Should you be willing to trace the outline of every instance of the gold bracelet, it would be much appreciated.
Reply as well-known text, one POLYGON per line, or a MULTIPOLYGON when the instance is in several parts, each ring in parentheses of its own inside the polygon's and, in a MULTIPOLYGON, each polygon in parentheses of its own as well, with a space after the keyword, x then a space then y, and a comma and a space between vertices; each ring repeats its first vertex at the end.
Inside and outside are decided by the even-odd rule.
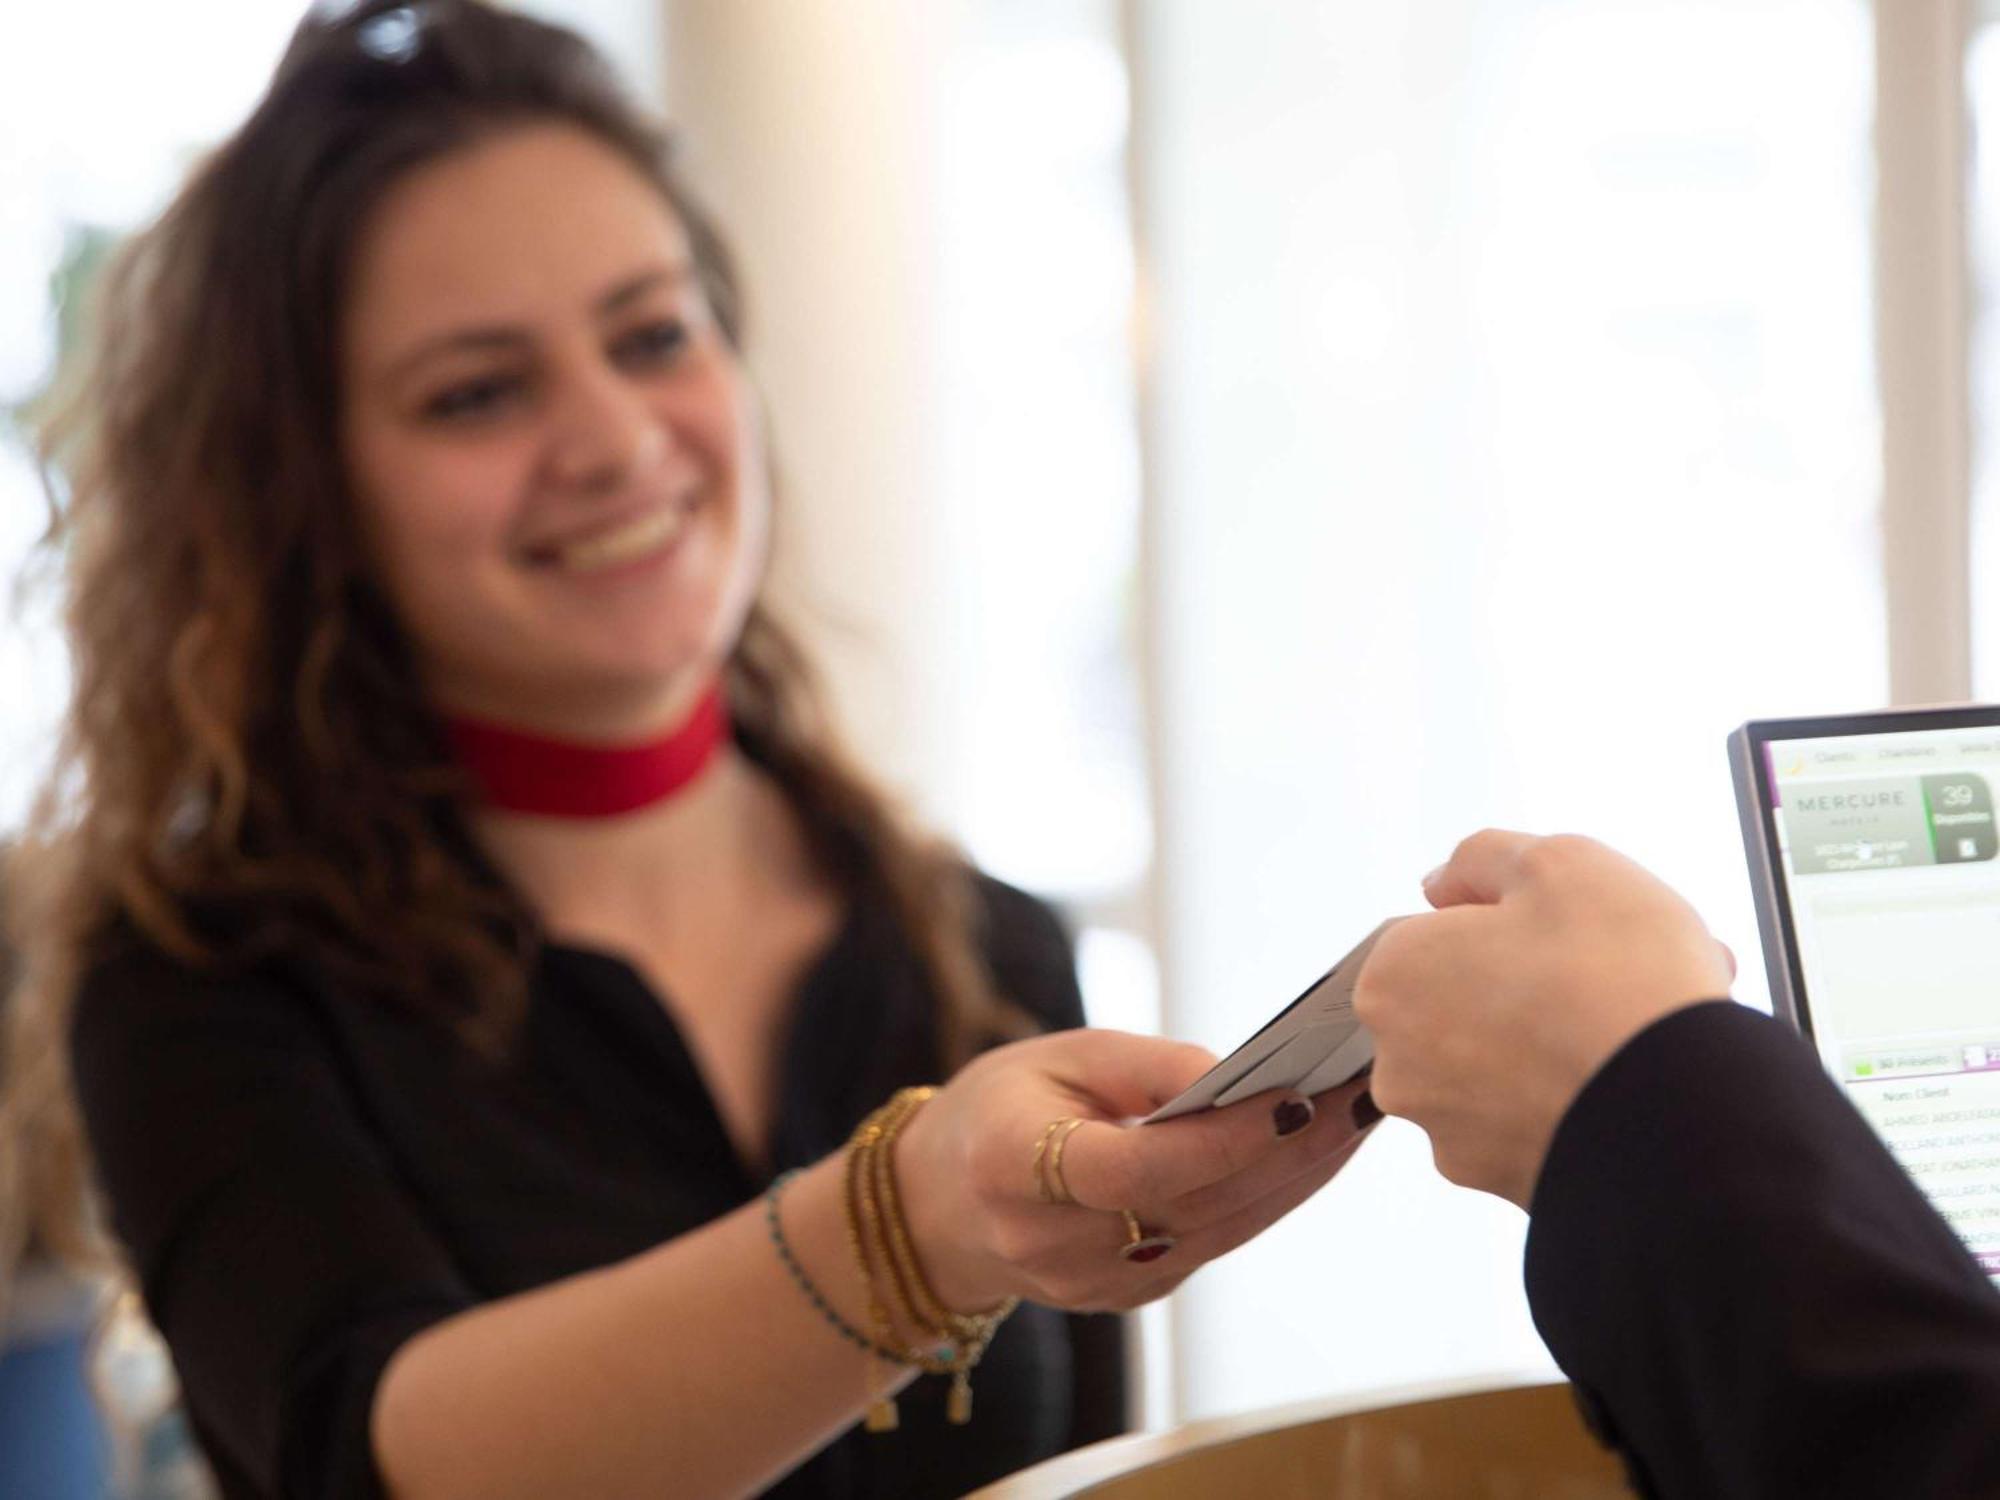
POLYGON ((893 1167, 893 1147, 897 1135, 923 1099, 913 1099, 913 1107, 891 1125, 874 1154, 877 1202, 888 1231, 896 1284, 903 1293, 913 1324, 936 1336, 961 1343, 988 1338, 990 1328, 1011 1310, 1011 1304, 985 1314, 959 1314, 945 1308, 924 1274, 908 1231, 893 1167))
POLYGON ((861 1142, 862 1225, 872 1263, 882 1268, 878 1291, 892 1300, 905 1326, 942 1343, 935 1351, 920 1347, 909 1351, 909 1360, 932 1373, 948 1373, 954 1365, 957 1330, 947 1325, 935 1299, 912 1283, 913 1262, 895 1193, 892 1150, 896 1138, 915 1111, 935 1092, 930 1089, 905 1089, 880 1112, 878 1127, 861 1142))
POLYGON ((959 1314, 945 1308, 924 1274, 904 1217, 893 1162, 894 1146, 904 1127, 936 1090, 906 1090, 898 1099, 906 1106, 891 1115, 872 1151, 877 1214, 885 1230, 892 1284, 912 1325, 940 1341, 941 1346, 927 1367, 953 1376, 947 1408, 948 1420, 961 1425, 971 1419, 971 1372, 1019 1299, 1009 1298, 997 1308, 982 1314, 959 1314))
MULTIPOLYGON (((969 1421, 971 1412, 971 1372, 1019 1299, 1011 1298, 988 1314, 960 1315, 945 1308, 925 1277, 904 1218, 894 1170, 893 1147, 904 1126, 937 1090, 926 1087, 904 1089, 858 1127, 848 1143, 846 1167, 848 1235, 855 1264, 864 1282, 880 1348, 895 1348, 896 1328, 888 1304, 892 1299, 908 1327, 939 1342, 935 1349, 904 1349, 901 1362, 928 1372, 953 1377, 946 1418, 957 1426, 969 1421)), ((872 1387, 867 1422, 870 1431, 892 1430, 898 1422, 894 1397, 872 1387)))
POLYGON ((911 1252, 896 1187, 892 1153, 897 1136, 918 1105, 928 1099, 928 1093, 906 1092, 898 1095, 895 1103, 903 1106, 886 1121, 879 1140, 869 1153, 872 1190, 886 1241, 883 1247, 893 1289, 909 1325, 935 1337, 951 1340, 958 1331, 947 1323, 948 1315, 929 1288, 911 1252))
MULTIPOLYGON (((862 1184, 866 1169, 865 1144, 880 1132, 876 1116, 871 1116, 856 1132, 849 1142, 845 1164, 844 1206, 849 1247, 864 1290, 878 1348, 895 1348, 895 1332, 890 1315, 880 1296, 871 1268, 867 1240, 863 1230, 864 1198, 862 1184)), ((888 1389, 877 1390, 872 1377, 872 1364, 865 1368, 864 1388, 868 1396, 865 1423, 868 1432, 894 1431, 898 1424, 898 1412, 894 1396, 888 1389)))
MULTIPOLYGON (((896 1327, 882 1292, 883 1281, 875 1266, 888 1267, 887 1244, 872 1184, 872 1158, 889 1125, 911 1108, 901 1094, 863 1121, 848 1142, 846 1165, 846 1215, 850 1250, 863 1284, 879 1347, 898 1349, 897 1363, 928 1369, 940 1368, 936 1361, 898 1344, 896 1327)), ((877 1390, 872 1381, 867 1384, 869 1399, 865 1421, 869 1432, 888 1432, 898 1427, 899 1417, 895 1396, 887 1389, 877 1390)))

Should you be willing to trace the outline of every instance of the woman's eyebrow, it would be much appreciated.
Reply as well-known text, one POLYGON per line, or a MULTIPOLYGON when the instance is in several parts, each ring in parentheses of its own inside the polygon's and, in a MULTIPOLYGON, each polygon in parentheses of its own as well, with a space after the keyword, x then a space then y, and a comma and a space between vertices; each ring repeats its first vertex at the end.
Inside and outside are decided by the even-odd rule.
POLYGON ((613 314, 658 288, 683 284, 692 276, 692 268, 687 262, 681 261, 650 267, 616 284, 597 301, 596 310, 600 316, 613 314))
POLYGON ((390 382, 399 382, 426 363, 446 353, 489 351, 512 351, 528 346, 532 340, 524 329, 504 326, 489 326, 454 330, 426 340, 398 357, 386 367, 385 376, 390 382))
MULTIPOLYGON (((458 352, 513 351, 531 344, 532 336, 526 328, 510 325, 490 325, 456 329, 426 340, 397 358, 388 368, 389 379, 398 379, 439 354, 458 352)), ((598 298, 593 308, 598 317, 612 316, 657 289, 682 285, 692 276, 692 268, 684 261, 649 267, 618 282, 598 298)))

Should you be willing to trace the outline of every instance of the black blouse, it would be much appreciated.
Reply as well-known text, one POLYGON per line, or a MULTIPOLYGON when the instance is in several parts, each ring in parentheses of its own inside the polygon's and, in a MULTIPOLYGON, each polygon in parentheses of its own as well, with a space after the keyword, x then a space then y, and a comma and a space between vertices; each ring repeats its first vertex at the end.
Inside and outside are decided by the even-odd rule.
MULTIPOLYGON (((478 1060, 433 1022, 344 994, 309 960, 230 980, 197 974, 150 950, 132 948, 98 966, 80 994, 71 1040, 80 1104, 112 1215, 179 1372, 189 1413, 226 1496, 379 1496, 367 1429, 374 1390, 389 1356, 418 1330, 466 1308, 635 1255, 730 1212, 761 1193, 768 1178, 739 1159, 687 1047, 662 1002, 628 963, 606 952, 549 945, 538 959, 519 1056, 504 1069, 478 1060)), ((787 1500, 954 1496, 1072 1446, 1123 1430, 1123 1366, 1120 1322, 1024 1306, 1002 1329, 981 1365, 972 1425, 945 1425, 942 1381, 922 1378, 902 1399, 903 1424, 889 1435, 850 1430, 767 1492, 787 1500)), ((860 1119, 902 1086, 937 1078, 935 1007, 909 943, 880 902, 856 901, 841 931, 798 988, 783 1048, 772 1171, 806 1165, 838 1149, 860 1119)), ((1001 989, 1051 1030, 1082 1024, 1069 941, 1046 906, 998 882, 981 879, 985 949, 1001 989)))

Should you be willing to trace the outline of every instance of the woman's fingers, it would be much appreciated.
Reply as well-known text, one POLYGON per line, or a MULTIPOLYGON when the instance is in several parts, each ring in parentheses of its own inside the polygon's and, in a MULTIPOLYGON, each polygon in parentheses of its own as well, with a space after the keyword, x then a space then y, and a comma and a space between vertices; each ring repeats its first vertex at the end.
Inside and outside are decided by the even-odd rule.
POLYGON ((1356 1123, 1353 1104, 1367 1083, 1361 1079, 1309 1101, 1293 1090, 1269 1090, 1240 1103, 1151 1125, 1122 1124, 1178 1095, 1214 1063, 1202 1049, 1153 1038, 1080 1030, 1020 1043, 975 1061, 906 1132, 898 1155, 911 1176, 933 1190, 911 1194, 912 1229, 945 1270, 952 1305, 985 1305, 993 1288, 1018 1291, 1050 1304, 1075 1308, 1131 1306, 1161 1294, 1222 1247, 1239 1243, 1327 1180, 1366 1134, 1356 1123), (1121 1210, 1187 1246, 1157 1260, 1122 1257, 1132 1232, 1121 1210))
POLYGON ((1175 1254, 1188 1251, 1186 1271, 1240 1247, 1312 1197, 1344 1167, 1367 1138, 1365 1133, 1352 1137, 1330 1155, 1320 1159, 1307 1170, 1226 1217, 1182 1235, 1169 1220, 1158 1225, 1142 1220, 1146 1229, 1175 1234, 1179 1240, 1175 1254))
POLYGON ((1101 1262, 1086 1298, 1091 1306, 1106 1309, 1131 1309, 1168 1294, 1202 1265, 1241 1246, 1316 1194, 1358 1150, 1364 1138, 1357 1136, 1295 1177, 1221 1221, 1188 1230, 1169 1215, 1136 1214, 1143 1233, 1172 1235, 1176 1243, 1171 1252, 1148 1264, 1117 1261, 1117 1251, 1127 1232, 1115 1216, 1103 1229, 1090 1228, 1092 1262, 1101 1262))
POLYGON ((1141 1118, 1173 1099, 1215 1065, 1216 1058, 1205 1049, 1192 1044, 1139 1034, 1087 1029, 1064 1032, 1026 1045, 1050 1045, 1049 1076, 1068 1092, 1094 1105, 1094 1113, 1113 1119, 1141 1118))
POLYGON ((1313 1159, 1306 1169, 1218 1221, 1193 1227, 1172 1209, 1133 1211, 1142 1235, 1165 1235, 1174 1241, 1171 1251, 1150 1262, 1127 1261, 1120 1254, 1130 1235, 1120 1215, 1069 1207, 1062 1212, 1083 1217, 1064 1221, 1063 1254, 1051 1264, 1044 1281, 1054 1299, 1064 1305, 1095 1310, 1124 1310, 1164 1297, 1205 1263, 1242 1245, 1318 1192, 1343 1167, 1364 1142, 1365 1134, 1351 1136, 1329 1154, 1313 1159))
POLYGON ((1330 1156, 1346 1152, 1365 1131, 1357 1126, 1354 1111, 1356 1098, 1368 1088, 1368 1079, 1364 1077, 1312 1099, 1316 1113, 1310 1124, 1282 1142, 1279 1149, 1239 1173, 1153 1207, 1162 1217, 1190 1230, 1223 1221, 1321 1167, 1330 1156))
POLYGON ((1368 1087, 1365 1077, 1319 1096, 1312 1105, 1291 1091, 1275 1090, 1230 1107, 1148 1126, 1117 1127, 1100 1121, 1080 1124, 1069 1137, 1060 1175, 1075 1202, 1035 1209, 1022 1223, 1038 1244, 1031 1252, 1022 1244, 1011 1259, 1041 1286, 1040 1300, 1080 1307, 1131 1307, 1164 1294, 1203 1262, 1245 1241, 1322 1186, 1350 1158, 1368 1132, 1356 1124, 1355 1101, 1368 1087), (1119 1255, 1131 1235, 1120 1209, 1130 1210, 1144 1233, 1168 1234, 1178 1243, 1154 1262, 1131 1262, 1119 1255), (1301 1110, 1312 1110, 1308 1123, 1278 1135, 1278 1119, 1292 1125, 1301 1110))
POLYGON ((1068 1136, 1060 1171, 1071 1197, 1084 1206, 1111 1209, 1172 1201, 1244 1172, 1280 1151, 1300 1106, 1311 1108, 1294 1090, 1271 1090, 1231 1106, 1143 1126, 1119 1126, 1101 1122, 1087 1122, 1068 1136))

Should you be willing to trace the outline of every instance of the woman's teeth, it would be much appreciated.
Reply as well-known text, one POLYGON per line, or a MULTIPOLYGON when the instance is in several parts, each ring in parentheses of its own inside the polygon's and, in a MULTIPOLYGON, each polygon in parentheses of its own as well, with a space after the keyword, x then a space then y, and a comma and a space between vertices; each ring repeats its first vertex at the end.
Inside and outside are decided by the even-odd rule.
POLYGON ((637 560, 662 549, 676 541, 688 523, 690 512, 687 508, 676 507, 644 516, 619 528, 562 546, 556 550, 555 561, 563 570, 575 572, 595 571, 637 560))

